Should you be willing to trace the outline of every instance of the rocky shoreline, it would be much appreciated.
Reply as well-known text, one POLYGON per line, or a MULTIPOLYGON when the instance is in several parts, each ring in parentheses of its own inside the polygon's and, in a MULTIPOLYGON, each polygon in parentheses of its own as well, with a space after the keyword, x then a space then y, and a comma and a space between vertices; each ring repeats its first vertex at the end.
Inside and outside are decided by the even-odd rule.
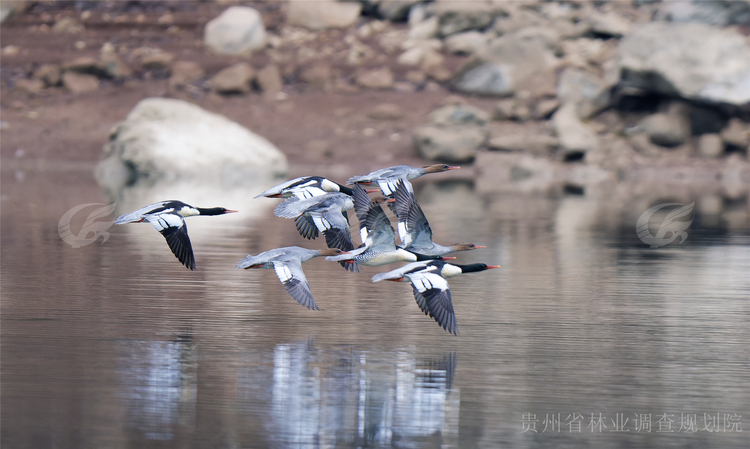
MULTIPOLYGON (((3 46, 3 88, 14 98, 43 98, 59 91, 74 95, 90 95, 104 89, 165 80, 165 96, 190 102, 255 97, 273 106, 304 92, 318 92, 356 96, 364 92, 397 92, 413 96, 450 92, 418 123, 403 131, 419 159, 474 164, 478 188, 485 191, 585 192, 592 188, 626 182, 676 186, 706 185, 724 197, 735 199, 750 196, 750 1, 718 2, 667 2, 651 1, 601 2, 579 1, 546 2, 375 0, 331 2, 288 1, 204 6, 207 20, 195 19, 181 2, 160 2, 155 5, 64 7, 43 2, 9 2, 19 10, 3 24, 70 41, 86 55, 60 61, 24 62, 24 46, 12 44, 3 46), (146 28, 163 33, 168 44, 133 47, 123 39, 111 39, 92 49, 86 39, 88 30, 107 26, 146 28), (172 49, 181 39, 202 36, 194 58, 172 49)), ((371 107, 366 114, 373 120, 401 122, 406 112, 396 104, 385 102, 371 107)))

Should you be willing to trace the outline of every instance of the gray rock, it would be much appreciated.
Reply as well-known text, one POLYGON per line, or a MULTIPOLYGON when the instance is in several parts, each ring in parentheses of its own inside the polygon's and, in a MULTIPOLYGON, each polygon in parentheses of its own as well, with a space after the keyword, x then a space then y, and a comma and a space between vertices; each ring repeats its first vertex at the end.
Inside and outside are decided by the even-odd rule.
POLYGON ((690 138, 691 132, 690 123, 686 116, 678 113, 666 114, 668 113, 658 113, 646 117, 639 123, 639 127, 645 132, 651 142, 657 145, 665 147, 675 147, 683 144, 690 138))
POLYGON ((699 155, 708 158, 716 158, 721 157, 724 153, 724 144, 719 134, 703 134, 698 139, 697 146, 699 155))
POLYGON ((610 86, 602 79, 593 73, 580 69, 574 68, 566 68, 560 75, 558 82, 557 92, 559 101, 564 105, 570 104, 574 106, 579 118, 586 119, 591 117, 608 106, 610 102, 609 90, 610 86))
POLYGON ((338 2, 331 0, 323 0, 311 2, 306 0, 292 0, 288 2, 286 15, 288 24, 304 27, 313 30, 318 30, 332 28, 346 28, 355 24, 361 12, 362 5, 358 3, 346 2, 338 2))
POLYGON ((710 1, 700 0, 687 0, 683 1, 667 1, 660 4, 656 14, 656 19, 677 22, 697 22, 720 27, 735 25, 750 25, 750 0, 714 0, 710 1))
POLYGON ((699 23, 675 23, 653 22, 635 26, 629 34, 622 39, 613 72, 623 87, 631 86, 668 95, 677 95, 688 99, 712 103, 725 103, 733 105, 744 105, 750 101, 750 45, 745 37, 731 29, 719 29, 699 23))
POLYGON ((560 140, 560 144, 563 150, 563 156, 573 153, 585 153, 595 149, 599 146, 599 141, 596 133, 591 126, 582 122, 579 118, 574 106, 572 105, 564 105, 552 116, 552 123, 556 134, 560 140))
POLYGON ((188 180, 192 182, 215 181, 227 185, 242 184, 259 176, 280 176, 287 172, 287 162, 285 156, 269 141, 220 115, 209 112, 193 104, 174 99, 150 98, 141 101, 114 130, 105 148, 105 159, 96 167, 95 174, 100 184, 116 191, 127 183, 188 180))
POLYGON ((92 75, 68 71, 62 74, 62 83, 71 93, 78 94, 85 93, 94 91, 98 89, 100 83, 98 78, 92 75))
POLYGON ((454 85, 458 90, 468 93, 504 96, 525 89, 535 92, 542 86, 555 83, 555 71, 558 61, 541 36, 527 34, 522 30, 520 35, 513 34, 505 35, 490 42, 486 50, 475 56, 459 71, 454 79, 454 85))
POLYGON ((471 125, 484 126, 490 121, 490 114, 478 108, 464 104, 447 105, 432 112, 429 116, 431 122, 435 125, 441 127, 446 127, 458 125, 471 125))
POLYGON ((394 76, 388 67, 383 67, 383 68, 368 70, 362 70, 357 73, 355 81, 358 86, 370 89, 389 89, 393 87, 394 83, 394 76))
POLYGON ((377 10, 379 16, 383 19, 393 21, 402 21, 407 19, 411 7, 421 2, 421 0, 381 0, 378 4, 377 10))
POLYGON ((439 2, 434 4, 432 8, 433 14, 439 17, 439 34, 444 37, 464 31, 475 30, 483 30, 489 27, 496 17, 505 13, 500 7, 489 2, 472 1, 470 2, 439 2))
POLYGON ((415 145, 420 155, 426 159, 450 162, 466 162, 474 159, 480 147, 484 145, 488 137, 488 131, 480 127, 468 125, 444 128, 436 126, 424 126, 416 128, 413 135, 415 145))
POLYGON ((220 15, 207 23, 204 32, 204 43, 215 52, 225 54, 247 54, 253 51, 264 48, 266 41, 266 33, 260 13, 251 7, 239 6, 231 6, 220 15))
POLYGON ((493 62, 483 62, 479 61, 474 67, 466 68, 458 75, 454 81, 454 85, 456 89, 462 92, 482 95, 499 96, 508 96, 513 94, 514 90, 512 79, 512 73, 513 67, 509 64, 493 62))
POLYGON ((208 80, 208 87, 212 90, 221 94, 233 94, 237 93, 244 94, 251 92, 251 84, 255 76, 255 72, 251 66, 245 62, 241 62, 220 71, 208 80))

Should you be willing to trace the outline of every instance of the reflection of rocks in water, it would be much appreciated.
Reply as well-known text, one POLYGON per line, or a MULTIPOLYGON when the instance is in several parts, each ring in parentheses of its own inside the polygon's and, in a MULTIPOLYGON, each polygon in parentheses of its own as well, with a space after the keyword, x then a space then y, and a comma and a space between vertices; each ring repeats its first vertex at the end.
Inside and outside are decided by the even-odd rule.
MULTIPOLYGON (((410 350, 399 351, 393 355, 383 355, 366 351, 334 351, 330 353, 316 349, 310 343, 298 344, 280 344, 273 350, 272 419, 267 430, 281 444, 292 444, 294 448, 309 445, 333 446, 342 444, 359 446, 405 444, 436 438, 444 444, 457 445, 458 432, 459 392, 451 386, 456 364, 456 353, 450 353, 441 358, 422 360, 410 350)), ((254 390, 254 385, 247 385, 248 394, 254 390)), ((258 381, 248 378, 247 382, 258 381)))
POLYGON ((127 405, 127 419, 128 427, 136 440, 173 440, 179 428, 192 428, 195 423, 197 388, 197 358, 191 336, 171 341, 137 341, 122 343, 123 354, 119 371, 124 385, 122 396, 127 405))

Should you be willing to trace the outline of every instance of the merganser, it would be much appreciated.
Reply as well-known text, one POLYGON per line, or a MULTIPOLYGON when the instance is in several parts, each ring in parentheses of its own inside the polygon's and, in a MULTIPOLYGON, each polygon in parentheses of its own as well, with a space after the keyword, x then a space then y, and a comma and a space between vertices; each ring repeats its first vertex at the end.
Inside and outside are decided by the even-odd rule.
POLYGON ((170 200, 149 205, 137 210, 120 216, 115 220, 115 224, 122 224, 147 221, 153 225, 165 238, 172 252, 182 264, 191 270, 195 270, 195 262, 191 244, 184 219, 186 217, 201 215, 219 215, 238 212, 221 207, 209 208, 197 208, 180 201, 170 200))
POLYGON ((485 248, 485 246, 481 246, 470 243, 457 243, 449 246, 445 246, 434 243, 432 239, 433 233, 425 216, 413 193, 408 191, 404 183, 400 181, 397 185, 394 193, 395 207, 395 212, 398 218, 398 231, 401 242, 400 247, 417 254, 437 256, 447 255, 457 251, 464 251, 485 248))
POLYGON ((460 166, 453 166, 445 164, 435 164, 422 167, 414 167, 406 165, 400 165, 377 170, 367 175, 351 177, 347 183, 348 185, 359 184, 369 185, 376 182, 384 195, 389 196, 393 194, 399 180, 403 180, 408 181, 429 173, 436 173, 460 168, 460 166))
POLYGON ((446 278, 463 273, 478 272, 500 267, 481 263, 462 265, 448 263, 438 260, 433 261, 412 263, 391 271, 373 276, 372 281, 377 282, 385 280, 400 282, 405 280, 412 284, 414 297, 418 305, 423 312, 433 318, 443 329, 455 335, 459 334, 455 315, 452 303, 452 296, 446 278))
POLYGON ((332 248, 321 250, 313 250, 295 246, 269 250, 254 256, 248 255, 235 266, 241 269, 262 268, 275 270, 278 277, 292 298, 302 305, 313 310, 319 310, 314 300, 304 273, 302 269, 301 264, 315 257, 342 253, 340 249, 332 248))
MULTIPOLYGON (((342 193, 327 193, 323 195, 305 199, 300 199, 296 197, 292 197, 281 203, 274 210, 275 215, 282 218, 294 218, 299 233, 304 237, 310 239, 316 238, 319 232, 324 235, 328 248, 337 248, 347 252, 354 249, 349 228, 348 215, 346 211, 354 207, 352 197, 342 193)), ((358 264, 341 263, 343 267, 350 271, 359 272, 358 264)))
POLYGON ((258 195, 254 198, 264 197, 271 198, 285 198, 296 197, 302 199, 310 198, 336 192, 344 193, 348 195, 352 195, 352 190, 348 187, 344 186, 326 178, 318 176, 306 176, 296 178, 276 186, 258 195))
POLYGON ((359 185, 355 185, 353 189, 353 199, 356 213, 360 221, 360 229, 363 245, 354 250, 345 252, 340 255, 326 257, 326 260, 343 262, 348 261, 368 266, 378 266, 395 262, 414 262, 420 260, 429 260, 440 259, 440 256, 430 256, 418 255, 406 250, 396 247, 395 240, 395 232, 381 206, 373 202, 359 185))

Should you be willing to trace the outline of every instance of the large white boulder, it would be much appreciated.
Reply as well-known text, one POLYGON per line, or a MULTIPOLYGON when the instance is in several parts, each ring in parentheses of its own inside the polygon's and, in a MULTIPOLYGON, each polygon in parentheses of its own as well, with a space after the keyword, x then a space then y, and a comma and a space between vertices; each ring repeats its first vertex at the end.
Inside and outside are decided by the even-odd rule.
POLYGON ((287 172, 287 163, 285 155, 267 140, 236 123, 220 115, 206 111, 198 106, 181 100, 160 98, 149 98, 141 101, 113 131, 104 150, 106 155, 96 168, 95 174, 100 184, 115 191, 127 184, 145 181, 150 183, 168 181, 192 180, 198 183, 209 182, 233 185, 246 183, 249 178, 281 176, 287 172))
POLYGON ((676 95, 688 99, 711 103, 724 103, 734 105, 743 105, 750 102, 750 46, 746 38, 733 29, 721 29, 699 23, 677 23, 653 22, 634 26, 631 32, 623 38, 619 47, 614 76, 619 78, 620 85, 631 86, 668 95, 676 95))
POLYGON ((250 7, 240 6, 234 6, 227 9, 220 15, 207 23, 204 32, 204 41, 207 46, 217 53, 228 54, 246 54, 264 47, 266 43, 266 33, 260 12, 250 7))

